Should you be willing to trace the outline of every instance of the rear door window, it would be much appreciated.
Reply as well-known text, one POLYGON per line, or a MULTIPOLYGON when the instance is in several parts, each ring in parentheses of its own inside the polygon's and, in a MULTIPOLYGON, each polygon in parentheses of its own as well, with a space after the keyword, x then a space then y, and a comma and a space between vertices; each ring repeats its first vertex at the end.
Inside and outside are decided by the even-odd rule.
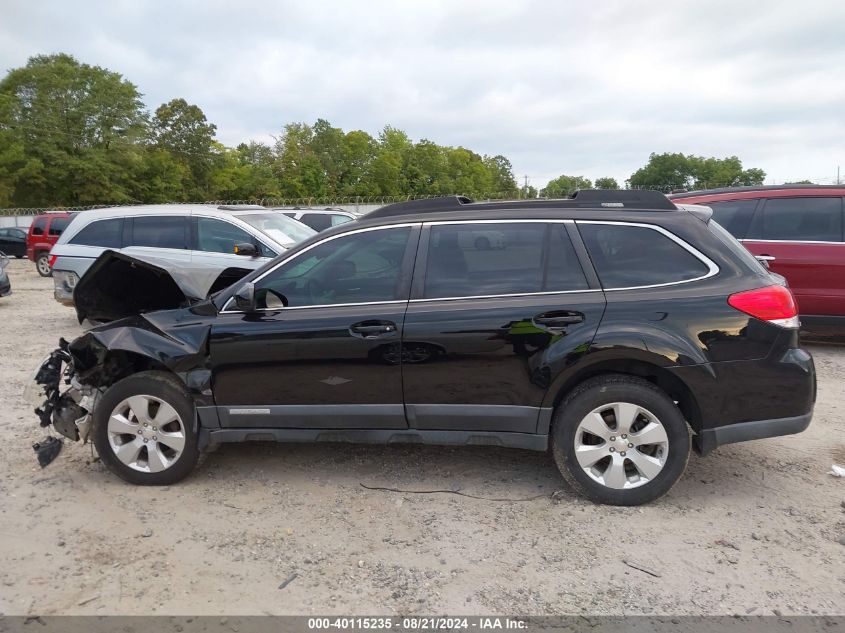
POLYGON ((72 219, 68 217, 60 217, 53 219, 49 226, 49 232, 48 230, 50 236, 60 236, 72 219))
POLYGON ((40 236, 44 235, 45 230, 47 223, 47 218, 43 216, 36 218, 33 223, 32 228, 32 236, 40 236))
POLYGON ((738 239, 743 239, 747 231, 758 202, 755 198, 746 200, 719 201, 699 203, 713 208, 713 218, 723 227, 735 237, 738 239))
POLYGON ((188 218, 181 216, 144 216, 132 218, 132 226, 131 237, 127 246, 135 246, 174 249, 188 249, 188 218))
POLYGON ((785 241, 808 241, 837 242, 843 241, 843 215, 841 198, 807 197, 803 198, 776 198, 765 200, 762 210, 755 216, 747 239, 755 239, 785 241))
POLYGON ((603 287, 607 289, 616 289, 669 284, 692 280, 706 276, 711 271, 707 264, 669 236, 653 228, 633 225, 577 222, 578 226, 603 287))
POLYGON ((563 224, 527 223, 514 222, 510 223, 475 223, 431 226, 426 266, 424 298, 452 298, 536 293, 586 289, 587 283, 563 224))
POLYGON ((95 221, 85 227, 70 240, 70 244, 93 246, 97 246, 107 248, 121 248, 122 237, 123 218, 114 218, 95 221))

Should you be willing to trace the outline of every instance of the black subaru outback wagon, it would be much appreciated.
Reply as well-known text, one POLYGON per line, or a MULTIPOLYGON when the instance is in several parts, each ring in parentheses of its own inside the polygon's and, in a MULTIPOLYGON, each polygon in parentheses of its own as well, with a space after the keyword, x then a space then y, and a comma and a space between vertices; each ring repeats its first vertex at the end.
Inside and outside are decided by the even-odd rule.
POLYGON ((148 312, 97 327, 58 351, 42 368, 39 380, 49 398, 39 414, 72 439, 91 438, 105 464, 119 476, 135 484, 170 484, 190 474, 202 450, 217 443, 255 440, 496 445, 551 452, 563 476, 575 489, 596 502, 625 505, 646 503, 668 491, 684 470, 692 446, 703 455, 722 444, 800 432, 810 423, 817 388, 812 357, 799 346, 797 307, 783 280, 767 271, 700 207, 677 206, 657 192, 586 190, 569 199, 474 203, 458 197, 395 204, 316 236, 206 300, 178 309, 148 312))

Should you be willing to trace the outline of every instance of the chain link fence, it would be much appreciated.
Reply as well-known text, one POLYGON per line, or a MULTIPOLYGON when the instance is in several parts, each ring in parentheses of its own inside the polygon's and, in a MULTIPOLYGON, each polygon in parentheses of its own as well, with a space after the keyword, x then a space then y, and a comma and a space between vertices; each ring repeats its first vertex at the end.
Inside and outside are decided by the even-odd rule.
MULTIPOLYGON (((437 198, 448 194, 412 195, 386 196, 336 196, 284 198, 275 197, 242 199, 227 199, 185 202, 168 202, 155 204, 200 204, 216 206, 229 205, 257 205, 267 207, 338 207, 351 208, 362 207, 368 210, 394 203, 412 200, 437 198)), ((141 203, 126 202, 73 206, 33 207, 16 207, 0 209, 0 217, 19 217, 32 216, 51 211, 79 211, 137 204, 141 203)), ((649 189, 668 193, 692 189, 687 183, 666 183, 657 185, 626 187, 635 190, 649 189)), ((524 197, 524 192, 520 190, 516 192, 500 192, 466 197, 478 201, 520 199, 524 197)), ((703 183, 702 189, 732 188, 747 186, 734 183, 709 183, 703 183)), ((834 179, 815 179, 812 184, 820 185, 841 185, 834 179)), ((765 185, 810 184, 806 181, 788 181, 779 183, 770 182, 765 185)), ((576 189, 564 193, 571 195, 576 189)))

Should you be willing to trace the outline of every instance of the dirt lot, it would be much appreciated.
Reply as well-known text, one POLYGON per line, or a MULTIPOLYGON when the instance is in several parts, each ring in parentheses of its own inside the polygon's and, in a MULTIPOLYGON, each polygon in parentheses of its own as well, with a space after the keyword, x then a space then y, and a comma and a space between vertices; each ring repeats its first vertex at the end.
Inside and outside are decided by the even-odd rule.
POLYGON ((10 264, 14 295, 0 300, 0 465, 0 614, 230 614, 347 613, 698 614, 845 613, 845 480, 827 475, 832 463, 845 464, 845 346, 812 346, 820 378, 819 399, 811 429, 801 435, 723 447, 705 459, 692 456, 686 475, 667 497, 645 508, 627 509, 594 506, 569 493, 547 455, 503 449, 250 444, 223 446, 184 483, 168 488, 135 488, 121 482, 93 460, 90 447, 68 443, 57 461, 41 471, 29 446, 43 435, 19 396, 34 367, 61 337, 80 333, 72 312, 52 301, 50 279, 40 279, 25 259, 10 264), (448 494, 413 494, 366 490, 360 484, 415 490, 456 489, 479 496, 518 499, 512 502, 481 500, 448 494))

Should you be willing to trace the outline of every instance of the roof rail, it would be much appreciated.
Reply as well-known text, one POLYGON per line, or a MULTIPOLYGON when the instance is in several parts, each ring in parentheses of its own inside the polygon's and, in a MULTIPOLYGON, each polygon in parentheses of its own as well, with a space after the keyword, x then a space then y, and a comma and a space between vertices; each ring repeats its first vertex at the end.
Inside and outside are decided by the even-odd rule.
POLYGON ((267 208, 259 205, 249 204, 233 204, 229 205, 220 205, 216 208, 219 210, 228 211, 251 210, 267 210, 267 208))
POLYGON ((413 214, 423 211, 447 211, 459 209, 465 205, 472 203, 472 200, 464 196, 457 196, 451 196, 413 200, 391 204, 372 211, 365 216, 369 219, 374 218, 387 217, 400 215, 413 214))
POLYGON ((677 210, 676 206, 661 192, 650 190, 614 190, 592 189, 583 189, 576 192, 569 198, 580 206, 612 207, 623 207, 658 210, 677 210))

